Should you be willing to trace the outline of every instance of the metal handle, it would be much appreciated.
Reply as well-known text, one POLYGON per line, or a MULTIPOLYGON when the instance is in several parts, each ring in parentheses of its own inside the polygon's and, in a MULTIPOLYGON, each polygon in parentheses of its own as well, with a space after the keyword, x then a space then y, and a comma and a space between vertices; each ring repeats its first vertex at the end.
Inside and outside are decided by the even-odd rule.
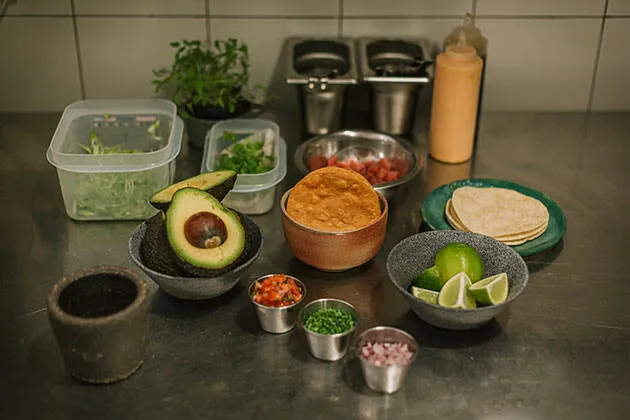
POLYGON ((364 77, 364 82, 372 82, 393 83, 416 84, 426 84, 430 83, 430 79, 428 76, 418 77, 408 77, 386 76, 368 76, 364 77))
MULTIPOLYGON (((354 85, 358 84, 358 79, 350 78, 335 78, 331 79, 327 79, 326 82, 327 85, 354 85)), ((305 77, 290 77, 285 79, 285 83, 292 85, 306 85, 310 83, 309 78, 305 77)))

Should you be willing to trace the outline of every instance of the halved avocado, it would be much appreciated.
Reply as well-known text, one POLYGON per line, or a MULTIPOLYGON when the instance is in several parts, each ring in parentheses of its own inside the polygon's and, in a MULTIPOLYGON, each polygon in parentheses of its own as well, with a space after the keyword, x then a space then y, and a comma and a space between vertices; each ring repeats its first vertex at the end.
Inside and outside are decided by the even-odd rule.
POLYGON ((237 215, 225 207, 214 197, 208 193, 194 188, 183 188, 174 193, 171 204, 168 209, 166 219, 166 231, 170 245, 176 256, 180 266, 187 272, 193 275, 204 276, 212 276, 216 271, 228 266, 239 258, 245 247, 246 234, 242 224, 237 215))
POLYGON ((187 274, 178 264, 175 255, 172 250, 169 243, 166 231, 165 214, 160 211, 155 215, 148 219, 145 235, 140 248, 142 260, 145 265, 155 271, 165 274, 175 276, 186 276, 187 274))
POLYGON ((205 173, 186 179, 171 185, 155 193, 150 199, 151 205, 160 210, 166 211, 170 204, 175 193, 180 189, 190 187, 205 191, 215 197, 218 201, 222 200, 234 186, 237 179, 237 173, 232 170, 222 170, 213 172, 205 173))

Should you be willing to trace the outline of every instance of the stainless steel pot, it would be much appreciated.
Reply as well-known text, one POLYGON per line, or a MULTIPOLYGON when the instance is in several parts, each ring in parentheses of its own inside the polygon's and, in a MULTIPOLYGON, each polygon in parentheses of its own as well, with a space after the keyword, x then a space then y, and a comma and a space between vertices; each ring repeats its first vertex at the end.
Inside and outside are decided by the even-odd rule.
POLYGON ((309 39, 297 38, 288 38, 285 44, 285 56, 288 57, 286 71, 286 83, 298 87, 303 111, 305 128, 308 133, 315 134, 326 134, 339 129, 341 117, 345 96, 346 87, 358 83, 353 41, 349 39, 309 39))
POLYGON ((372 84, 372 108, 375 130, 390 134, 401 135, 409 132, 413 125, 419 89, 430 82, 430 78, 426 68, 432 63, 429 57, 429 44, 422 40, 362 38, 358 42, 358 49, 362 82, 372 84))

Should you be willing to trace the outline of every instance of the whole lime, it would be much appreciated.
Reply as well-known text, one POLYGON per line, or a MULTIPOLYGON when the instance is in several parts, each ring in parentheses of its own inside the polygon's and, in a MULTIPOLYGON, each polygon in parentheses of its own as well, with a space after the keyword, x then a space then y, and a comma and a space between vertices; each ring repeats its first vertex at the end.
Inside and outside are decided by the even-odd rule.
POLYGON ((437 254, 435 258, 435 265, 443 281, 446 281, 462 271, 466 273, 473 284, 482 279, 484 272, 483 264, 479 255, 475 249, 469 245, 464 243, 454 242, 443 247, 437 254))

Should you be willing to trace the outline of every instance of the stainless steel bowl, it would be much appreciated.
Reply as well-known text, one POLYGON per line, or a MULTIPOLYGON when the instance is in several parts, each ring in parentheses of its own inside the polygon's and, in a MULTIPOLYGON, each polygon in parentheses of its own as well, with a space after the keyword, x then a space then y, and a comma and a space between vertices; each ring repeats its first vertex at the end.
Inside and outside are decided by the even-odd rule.
POLYGON ((259 321, 263 330, 270 333, 277 334, 281 334, 292 330, 295 326, 297 319, 297 313, 306 295, 306 287, 301 281, 294 277, 286 275, 286 277, 292 278, 295 281, 302 292, 302 299, 294 304, 282 307, 273 307, 262 305, 254 301, 253 296, 253 289, 256 283, 274 275, 270 274, 258 278, 251 283, 248 289, 248 294, 252 303, 254 304, 259 321))
POLYGON ((369 388, 375 391, 385 393, 394 393, 402 387, 410 365, 415 361, 418 350, 418 344, 412 336, 404 331, 396 328, 384 326, 377 326, 364 331, 358 338, 355 349, 356 353, 360 360, 365 380, 369 388), (406 365, 378 366, 362 357, 361 352, 364 345, 371 342, 386 343, 399 343, 406 344, 413 355, 412 359, 406 365))
POLYGON ((315 358, 326 361, 335 361, 344 357, 348 350, 353 334, 359 323, 359 315, 355 308, 347 302, 341 300, 328 298, 313 301, 305 306, 300 312, 298 316, 298 320, 299 324, 305 332, 310 353, 315 358), (323 308, 332 308, 341 310, 351 315, 355 321, 354 327, 345 332, 336 334, 321 334, 308 330, 305 326, 305 318, 309 315, 323 308))
POLYGON ((424 162, 409 143, 399 137, 367 130, 347 130, 315 137, 301 144, 295 152, 295 164, 299 171, 304 175, 313 170, 327 165, 323 162, 335 154, 340 161, 346 158, 353 158, 359 161, 377 160, 383 158, 388 158, 393 167, 401 173, 401 177, 394 181, 374 185, 375 189, 380 192, 388 199, 392 198, 396 192, 417 175, 424 162))

